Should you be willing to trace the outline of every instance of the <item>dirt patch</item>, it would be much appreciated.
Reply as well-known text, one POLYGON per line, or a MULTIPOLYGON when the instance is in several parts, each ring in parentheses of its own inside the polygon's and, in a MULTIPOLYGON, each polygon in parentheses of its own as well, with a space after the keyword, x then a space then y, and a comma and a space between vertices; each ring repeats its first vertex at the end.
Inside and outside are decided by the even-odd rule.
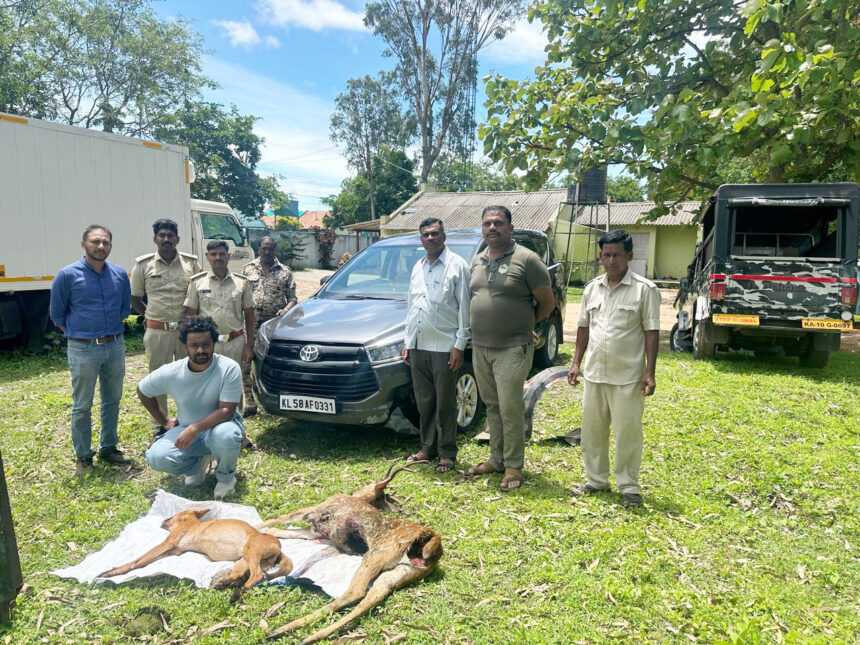
POLYGON ((330 275, 335 271, 330 270, 316 269, 307 268, 307 269, 298 270, 294 271, 294 276, 296 283, 297 296, 300 301, 316 292, 320 285, 320 279, 325 276, 330 275))

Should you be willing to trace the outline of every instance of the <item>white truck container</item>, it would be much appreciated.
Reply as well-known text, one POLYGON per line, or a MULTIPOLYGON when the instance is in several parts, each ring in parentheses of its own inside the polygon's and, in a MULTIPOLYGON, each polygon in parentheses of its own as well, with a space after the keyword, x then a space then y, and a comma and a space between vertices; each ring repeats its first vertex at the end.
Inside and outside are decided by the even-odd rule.
POLYGON ((180 250, 197 255, 203 268, 209 268, 204 258, 206 245, 212 239, 224 239, 231 250, 230 270, 237 271, 255 256, 231 207, 222 203, 191 199, 190 187, 195 171, 186 148, 0 113, 0 296, 0 338, 24 334, 31 348, 41 347, 47 319, 50 285, 57 270, 83 256, 79 242, 86 226, 98 223, 111 229, 114 244, 109 260, 131 272, 136 257, 155 251, 151 225, 157 218, 169 218, 179 223, 180 250))

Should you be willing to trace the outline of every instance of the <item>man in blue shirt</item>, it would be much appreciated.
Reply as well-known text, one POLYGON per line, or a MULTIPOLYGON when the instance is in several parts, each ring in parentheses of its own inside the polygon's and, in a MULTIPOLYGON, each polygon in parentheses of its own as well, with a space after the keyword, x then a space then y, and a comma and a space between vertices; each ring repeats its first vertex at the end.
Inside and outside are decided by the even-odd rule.
POLYGON ((125 464, 130 462, 118 448, 117 424, 125 370, 124 319, 130 312, 130 282, 124 268, 106 261, 112 249, 112 234, 105 226, 91 225, 84 232, 81 244, 85 254, 82 259, 61 269, 54 278, 51 290, 50 316, 55 325, 62 330, 67 340, 67 354, 73 389, 73 404, 71 418, 71 431, 76 458, 76 474, 81 477, 93 474, 93 462, 91 412, 96 381, 98 380, 101 394, 99 456, 102 461, 113 464, 125 464))
POLYGON ((214 353, 219 330, 213 319, 207 316, 188 316, 180 324, 179 339, 185 345, 187 357, 157 368, 139 383, 137 393, 144 407, 166 431, 155 440, 146 452, 147 463, 155 470, 185 476, 185 486, 199 486, 205 481, 212 456, 216 459, 214 498, 220 499, 230 494, 236 486, 235 472, 244 433, 242 416, 237 407, 242 395, 242 375, 240 365, 229 357, 214 353), (162 395, 170 395, 176 402, 178 413, 176 418, 169 418, 157 399, 162 395))

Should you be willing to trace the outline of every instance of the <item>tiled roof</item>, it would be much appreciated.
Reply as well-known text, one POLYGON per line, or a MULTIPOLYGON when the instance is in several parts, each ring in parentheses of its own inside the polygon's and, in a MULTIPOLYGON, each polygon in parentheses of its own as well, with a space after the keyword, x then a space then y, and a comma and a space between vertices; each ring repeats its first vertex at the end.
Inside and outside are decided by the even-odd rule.
POLYGON ((641 221, 655 204, 651 202, 622 202, 592 207, 588 206, 581 207, 581 211, 576 220, 577 224, 605 227, 608 212, 610 227, 640 224, 659 226, 688 225, 695 225, 695 219, 701 208, 701 202, 695 201, 679 202, 679 209, 676 213, 662 216, 652 221, 641 221))
POLYGON ((323 210, 308 210, 303 212, 302 212, 298 219, 300 224, 303 229, 308 229, 316 226, 320 227, 324 227, 323 218, 331 214, 331 211, 323 210))
POLYGON ((530 192, 518 191, 478 192, 428 192, 420 193, 393 214, 391 220, 383 226, 387 230, 414 231, 425 218, 436 217, 442 220, 447 228, 479 228, 481 224, 481 215, 483 208, 489 205, 504 205, 512 212, 512 222, 516 228, 525 228, 545 231, 548 225, 557 215, 560 205, 566 199, 567 189, 554 189, 530 192))

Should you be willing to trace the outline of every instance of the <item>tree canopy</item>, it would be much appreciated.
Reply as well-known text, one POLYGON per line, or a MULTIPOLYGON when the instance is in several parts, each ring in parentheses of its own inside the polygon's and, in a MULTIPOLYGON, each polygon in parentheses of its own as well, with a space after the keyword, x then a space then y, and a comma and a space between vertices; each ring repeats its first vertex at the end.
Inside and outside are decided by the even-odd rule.
POLYGON ((405 147, 415 126, 401 113, 393 74, 382 72, 375 78, 368 76, 348 79, 346 91, 338 95, 335 100, 335 110, 331 118, 331 139, 344 144, 346 157, 350 165, 358 171, 363 171, 368 181, 371 219, 376 218, 375 197, 375 158, 384 146, 395 149, 405 147))
POLYGON ((521 0, 375 0, 366 5, 365 24, 388 45, 387 54, 397 61, 395 72, 404 97, 417 122, 421 159, 420 182, 427 182, 436 159, 444 149, 460 147, 462 137, 474 137, 470 89, 476 77, 476 55, 489 42, 503 37, 521 10, 521 0))
POLYGON ((855 126, 860 120, 860 6, 852 0, 714 0, 703 4, 677 0, 542 0, 529 9, 529 19, 540 20, 549 39, 546 64, 536 69, 535 78, 519 82, 496 75, 486 81, 488 121, 479 128, 487 155, 505 163, 508 172, 520 169, 527 187, 540 187, 551 173, 616 163, 643 180, 651 198, 661 203, 704 196, 718 185, 716 167, 727 159, 744 158, 755 181, 812 181, 823 178, 841 159, 855 176, 860 178, 860 139, 855 126))
POLYGON ((449 153, 443 153, 438 159, 432 170, 431 181, 436 190, 456 192, 460 190, 467 191, 501 191, 518 189, 516 176, 500 172, 495 165, 486 160, 479 161, 472 164, 471 168, 467 168, 465 163, 458 157, 449 153), (469 177, 468 183, 463 183, 464 177, 469 177))
MULTIPOLYGON (((378 157, 379 164, 376 169, 376 197, 377 213, 388 215, 418 191, 418 186, 413 171, 414 164, 403 151, 390 149, 383 147, 378 157)), ((325 219, 325 225, 334 228, 370 219, 370 195, 369 184, 366 172, 362 170, 356 176, 343 180, 341 192, 321 200, 332 209, 332 214, 325 219)))
POLYGON ((154 134, 158 140, 188 147, 190 155, 195 163, 197 179, 191 185, 192 197, 225 202, 247 214, 262 215, 266 203, 276 208, 288 202, 289 198, 278 187, 278 177, 260 177, 255 171, 261 155, 260 147, 265 140, 252 130, 257 117, 240 114, 234 105, 228 110, 216 103, 189 103, 172 114, 164 115, 159 121, 154 134))
POLYGON ((202 41, 184 19, 162 20, 154 15, 147 0, 14 0, 3 4, 0 13, 0 110, 59 121, 72 125, 131 135, 151 135, 156 119, 186 100, 199 96, 201 88, 215 85, 201 73, 202 41))

